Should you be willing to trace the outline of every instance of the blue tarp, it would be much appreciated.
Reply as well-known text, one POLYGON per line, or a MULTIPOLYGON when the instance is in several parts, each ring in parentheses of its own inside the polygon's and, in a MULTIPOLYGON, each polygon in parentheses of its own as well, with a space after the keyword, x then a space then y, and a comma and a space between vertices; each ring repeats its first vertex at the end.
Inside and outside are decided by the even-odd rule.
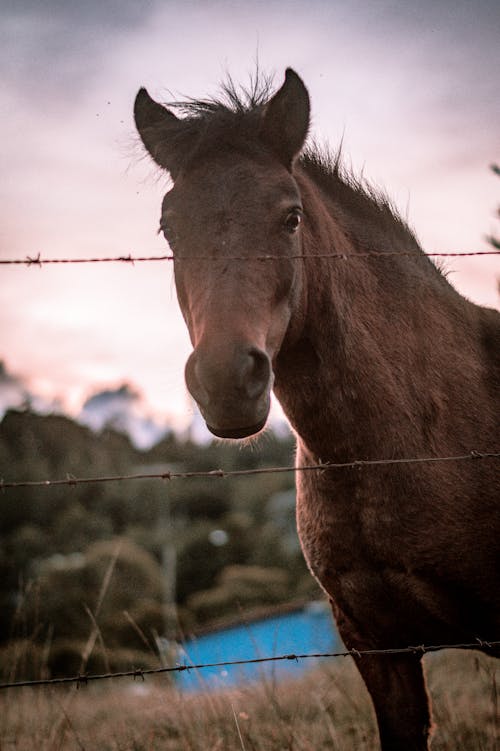
MULTIPOLYGON (((225 628, 185 642, 178 661, 183 664, 192 665, 314 652, 332 652, 341 648, 341 642, 334 626, 330 610, 321 603, 312 603, 302 609, 288 613, 225 628)), ((290 660, 234 666, 217 667, 186 671, 175 674, 178 687, 186 691, 219 689, 265 678, 278 678, 298 676, 301 672, 314 666, 316 659, 290 660)))

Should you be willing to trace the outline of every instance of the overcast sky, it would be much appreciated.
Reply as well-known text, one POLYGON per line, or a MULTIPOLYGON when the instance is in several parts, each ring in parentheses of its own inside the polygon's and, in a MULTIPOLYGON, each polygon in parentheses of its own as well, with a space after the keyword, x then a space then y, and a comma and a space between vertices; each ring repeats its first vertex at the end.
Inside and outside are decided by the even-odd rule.
MULTIPOLYGON (((498 93, 500 5, 497 1, 453 2, 275 2, 170 2, 130 0, 37 0, 2 0, 0 12, 0 72, 2 93, 0 127, 0 255, 5 258, 34 256, 55 257, 164 253, 167 246, 155 235, 166 181, 141 154, 133 128, 132 107, 137 89, 144 84, 159 99, 215 94, 226 73, 246 84, 258 58, 261 69, 275 74, 278 85, 288 64, 299 72, 312 94, 313 136, 336 146, 342 138, 347 161, 390 194, 417 233, 426 251, 486 250, 485 235, 500 232, 493 214, 500 199, 500 181, 487 167, 500 159, 500 99, 498 93)), ((130 381, 140 389, 152 409, 181 423, 189 418, 182 367, 191 347, 178 312, 169 264, 125 266, 0 268, 0 354, 9 368, 46 396, 60 395, 75 410, 91 390, 130 381)), ((469 299, 497 307, 496 279, 500 274, 499 258, 450 260, 451 280, 469 299)))

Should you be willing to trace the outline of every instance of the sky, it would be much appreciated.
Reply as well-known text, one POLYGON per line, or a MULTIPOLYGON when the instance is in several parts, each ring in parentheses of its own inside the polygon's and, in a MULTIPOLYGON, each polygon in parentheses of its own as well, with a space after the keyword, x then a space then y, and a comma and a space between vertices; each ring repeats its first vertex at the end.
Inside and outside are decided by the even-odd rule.
MULTIPOLYGON (((293 67, 307 84, 312 102, 312 136, 335 147, 342 141, 346 162, 388 193, 417 234, 426 252, 487 251, 486 235, 500 233, 495 214, 500 198, 500 182, 488 166, 500 160, 500 100, 498 93, 500 6, 496 0, 415 2, 408 0, 282 2, 278 0, 182 2, 154 0, 2 0, 0 11, 0 258, 165 254, 169 250, 157 231, 161 199, 169 183, 143 154, 133 125, 132 108, 137 89, 144 84, 155 98, 165 101, 216 94, 225 74, 246 85, 257 64, 280 84, 287 66, 293 67)), ((163 264, 65 266, 61 267, 0 267, 0 354, 10 374, 49 402, 55 399, 75 414, 91 393, 129 383, 142 394, 144 409, 183 428, 193 414, 183 381, 183 368, 191 346, 177 306, 171 266, 163 264)), ((498 308, 499 257, 448 260, 449 280, 472 301, 498 308)))

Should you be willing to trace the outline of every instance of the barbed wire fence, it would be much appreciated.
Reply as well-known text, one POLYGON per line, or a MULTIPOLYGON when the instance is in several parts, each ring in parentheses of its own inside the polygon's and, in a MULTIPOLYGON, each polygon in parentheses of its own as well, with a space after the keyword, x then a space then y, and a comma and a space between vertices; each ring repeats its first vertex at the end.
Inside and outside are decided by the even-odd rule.
MULTIPOLYGON (((156 668, 135 668, 130 670, 97 674, 80 674, 72 676, 0 683, 0 690, 74 684, 79 688, 91 682, 129 677, 144 680, 146 676, 194 671, 212 668, 220 668, 299 660, 350 657, 361 659, 365 656, 381 656, 411 654, 422 655, 447 649, 481 649, 492 652, 500 649, 500 641, 487 641, 477 638, 475 642, 432 645, 423 645, 364 650, 347 649, 343 651, 293 654, 195 664, 186 664, 156 668)), ((4 491, 17 488, 72 486, 83 484, 141 480, 177 480, 194 478, 221 479, 271 473, 346 470, 360 470, 366 467, 388 466, 442 462, 455 462, 500 459, 500 452, 485 452, 472 450, 467 454, 451 456, 361 460, 339 463, 325 463, 307 466, 269 467, 226 471, 219 469, 204 471, 145 473, 116 476, 80 478, 69 476, 61 480, 53 480, 6 482, 0 479, 0 490, 4 491)))
POLYGON ((349 657, 360 659, 371 656, 390 656, 407 654, 422 655, 448 649, 473 649, 494 650, 500 647, 500 641, 484 641, 477 638, 476 642, 432 645, 423 645, 382 649, 357 650, 353 649, 336 652, 327 652, 296 654, 295 653, 275 656, 195 664, 185 664, 168 667, 152 668, 145 669, 139 668, 125 671, 111 672, 99 674, 81 674, 74 676, 0 683, 0 690, 27 687, 37 687, 67 684, 74 684, 82 686, 95 681, 128 677, 144 679, 147 675, 154 675, 187 672, 211 668, 233 667, 253 664, 314 659, 349 657))
MULTIPOLYGON (((41 267, 45 265, 70 264, 120 263, 132 264, 136 263, 174 261, 183 259, 170 254, 155 256, 125 255, 97 257, 61 258, 43 258, 39 252, 36 256, 27 256, 23 259, 0 259, 0 265, 14 265, 30 267, 41 267)), ((457 258, 488 256, 500 255, 500 249, 481 251, 450 252, 382 251, 353 252, 348 254, 333 253, 297 254, 286 256, 286 260, 311 259, 316 259, 320 258, 336 260, 347 260, 355 258, 381 258, 400 257, 457 258)), ((224 256, 224 261, 258 261, 283 260, 284 256, 268 255, 224 256)), ((190 256, 188 260, 214 260, 214 256, 190 256)))
POLYGON ((0 478, 0 491, 18 488, 51 487, 58 486, 74 486, 85 484, 109 483, 123 481, 146 480, 169 480, 199 478, 217 478, 224 479, 228 478, 263 474, 318 471, 322 472, 346 469, 360 469, 367 467, 444 462, 454 462, 484 459, 500 459, 500 452, 471 450, 468 454, 449 456, 360 460, 338 463, 324 463, 311 465, 297 466, 267 467, 239 470, 226 471, 222 469, 215 469, 203 471, 169 471, 154 473, 140 473, 134 474, 79 478, 69 475, 64 479, 32 481, 28 480, 7 482, 0 478))
MULTIPOLYGON (((450 456, 379 459, 360 459, 339 463, 325 463, 303 466, 265 467, 241 470, 175 471, 94 477, 75 477, 68 473, 65 479, 6 481, 0 477, 0 491, 4 492, 11 489, 61 486, 141 480, 175 480, 195 478, 227 478, 274 473, 347 470, 360 470, 367 467, 478 460, 500 459, 500 451, 482 451, 472 448, 468 454, 450 456)), ((144 680, 146 676, 218 668, 285 661, 295 661, 311 659, 350 657, 361 659, 366 656, 375 656, 411 654, 422 655, 446 649, 480 649, 495 653, 500 647, 500 641, 485 641, 477 638, 475 642, 432 645, 423 645, 364 650, 347 649, 343 651, 293 654, 196 664, 186 664, 155 668, 135 668, 130 670, 97 674, 80 674, 72 676, 0 683, 0 690, 28 687, 38 687, 71 684, 81 687, 95 681, 128 677, 144 680)), ((145 256, 122 255, 118 256, 78 258, 43 258, 39 252, 35 257, 28 256, 23 259, 0 259, 0 265, 35 267, 62 264, 126 263, 159 262, 181 260, 173 255, 145 256)), ((309 255, 296 254, 291 259, 323 258, 342 261, 354 258, 408 256, 423 255, 415 252, 381 251, 346 254, 328 253, 309 255)), ((451 257, 455 258, 500 255, 500 249, 486 251, 422 253, 425 257, 434 258, 451 257)), ((255 256, 227 256, 223 260, 246 261, 267 261, 283 257, 270 255, 255 256)), ((189 260, 214 260, 210 257, 200 256, 189 260)))

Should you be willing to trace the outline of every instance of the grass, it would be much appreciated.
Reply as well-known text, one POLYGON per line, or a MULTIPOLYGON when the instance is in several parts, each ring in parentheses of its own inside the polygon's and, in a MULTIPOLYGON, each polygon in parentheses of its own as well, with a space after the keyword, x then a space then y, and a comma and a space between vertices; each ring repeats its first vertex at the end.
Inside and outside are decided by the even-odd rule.
MULTIPOLYGON (((303 677, 277 684, 270 680, 235 690, 213 693, 182 695, 162 678, 148 679, 144 682, 122 679, 78 689, 74 686, 64 688, 10 689, 0 694, 0 751, 176 751, 373 751, 378 748, 376 726, 368 696, 353 664, 347 660, 329 660, 303 677)), ((426 656, 425 661, 436 726, 432 747, 434 751, 500 751, 497 691, 498 669, 496 662, 480 654, 451 651, 426 656)))

